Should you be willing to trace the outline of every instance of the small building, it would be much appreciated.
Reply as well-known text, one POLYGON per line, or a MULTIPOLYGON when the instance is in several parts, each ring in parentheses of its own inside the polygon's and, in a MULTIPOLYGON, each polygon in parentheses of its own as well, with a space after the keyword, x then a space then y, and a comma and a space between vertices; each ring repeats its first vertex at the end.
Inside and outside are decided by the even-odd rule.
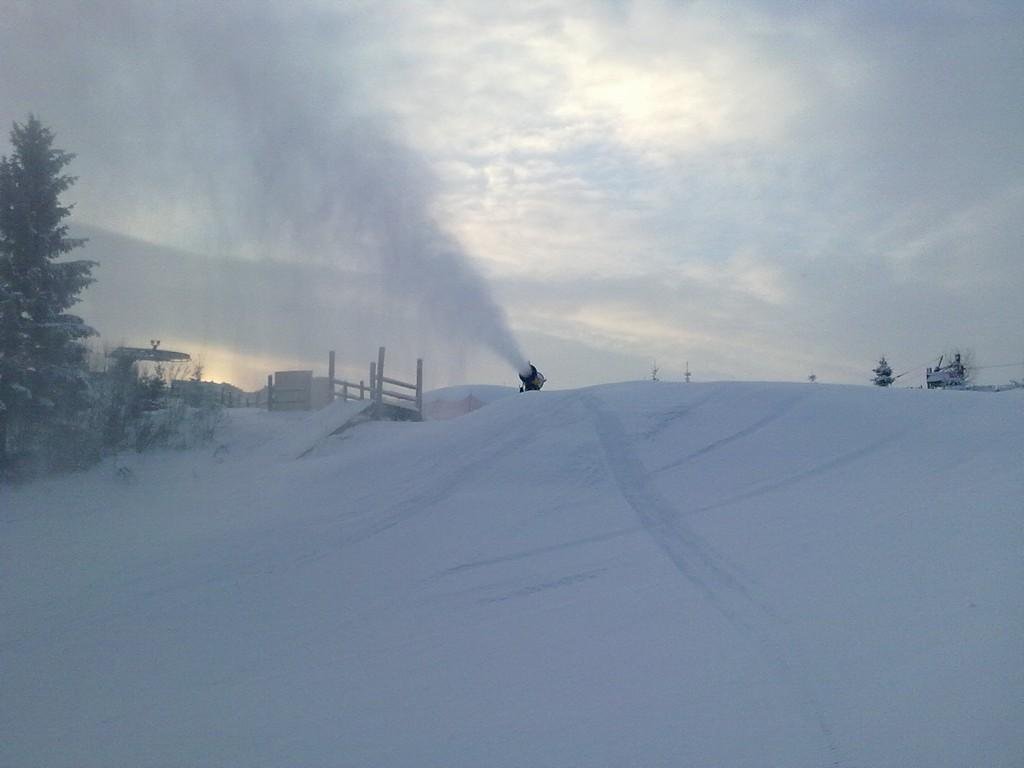
POLYGON ((332 399, 330 378, 314 376, 312 370, 296 370, 294 371, 277 371, 273 376, 273 393, 271 409, 276 411, 295 410, 318 410, 329 404, 332 399))

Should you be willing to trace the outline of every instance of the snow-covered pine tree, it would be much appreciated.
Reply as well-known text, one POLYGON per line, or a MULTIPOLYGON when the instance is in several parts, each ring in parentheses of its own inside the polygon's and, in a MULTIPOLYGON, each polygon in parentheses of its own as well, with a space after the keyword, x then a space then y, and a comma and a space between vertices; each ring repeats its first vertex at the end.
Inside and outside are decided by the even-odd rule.
POLYGON ((62 172, 74 156, 53 147, 54 133, 31 114, 24 124, 15 123, 11 133, 12 155, 0 158, 0 467, 14 455, 30 453, 59 442, 62 430, 72 429, 77 415, 87 402, 88 386, 83 339, 96 333, 81 318, 67 313, 85 287, 92 282, 91 271, 96 262, 81 260, 57 261, 85 241, 69 237, 65 221, 72 207, 61 204, 60 197, 76 180, 62 172))
POLYGON ((887 362, 884 354, 880 360, 878 366, 872 371, 875 375, 872 381, 876 386, 886 387, 890 386, 895 380, 892 373, 892 369, 887 362))

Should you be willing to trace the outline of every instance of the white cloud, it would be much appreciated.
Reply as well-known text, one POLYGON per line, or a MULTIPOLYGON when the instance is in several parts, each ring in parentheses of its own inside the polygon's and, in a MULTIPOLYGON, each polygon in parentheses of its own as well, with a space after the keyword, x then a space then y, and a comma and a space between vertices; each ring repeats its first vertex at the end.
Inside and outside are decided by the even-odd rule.
MULTIPOLYGON (((895 359, 925 358, 951 344, 974 346, 982 360, 1019 356, 1019 248, 1024 119, 1019 111, 1024 19, 1013 3, 854 6, 843 4, 529 2, 498 6, 465 0, 426 3, 256 4, 246 25, 190 7, 213 31, 199 33, 182 61, 156 26, 135 29, 131 13, 115 17, 70 2, 24 12, 0 36, 0 49, 15 65, 0 86, 0 117, 19 120, 29 108, 54 121, 62 145, 79 153, 78 215, 101 226, 211 254, 286 251, 289 239, 324 220, 349 221, 351 203, 367 202, 399 221, 411 187, 445 231, 453 234, 495 283, 518 331, 614 352, 622 362, 650 356, 680 358, 727 375, 803 379, 812 367, 825 379, 857 381, 883 350, 895 359), (403 140, 387 146, 419 170, 404 175, 389 150, 376 157, 333 151, 335 139, 345 144, 348 117, 403 140), (361 200, 358 178, 386 177, 381 197, 361 200), (311 139, 315 150, 298 154, 309 167, 291 168, 291 143, 311 139), (283 101, 263 102, 244 91, 265 83, 283 101), (213 79, 210 99, 192 91, 195 72, 213 79), (267 49, 287 65, 287 78, 268 64, 267 49), (311 134, 294 116, 311 116, 321 130, 311 134), (283 215, 267 189, 287 199, 283 215), (251 223, 240 243, 236 221, 251 223), (216 44, 230 31, 228 51, 216 44)), ((336 250, 355 264, 371 242, 339 236, 336 250)), ((297 261, 324 260, 311 249, 291 248, 297 261)), ((144 20, 152 18, 148 4, 125 2, 144 20)))

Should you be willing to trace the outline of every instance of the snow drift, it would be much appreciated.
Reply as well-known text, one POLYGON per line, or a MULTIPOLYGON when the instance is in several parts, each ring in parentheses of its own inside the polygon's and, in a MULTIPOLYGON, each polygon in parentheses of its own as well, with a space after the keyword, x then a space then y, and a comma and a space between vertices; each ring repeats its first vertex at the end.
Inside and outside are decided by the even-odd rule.
POLYGON ((365 423, 329 438, 309 415, 235 410, 220 442, 206 450, 127 457, 82 474, 0 491, 0 765, 657 766, 1012 766, 1024 757, 1024 610, 1021 605, 1024 396, 777 384, 676 385, 646 382, 503 398, 461 418, 438 423, 365 423))

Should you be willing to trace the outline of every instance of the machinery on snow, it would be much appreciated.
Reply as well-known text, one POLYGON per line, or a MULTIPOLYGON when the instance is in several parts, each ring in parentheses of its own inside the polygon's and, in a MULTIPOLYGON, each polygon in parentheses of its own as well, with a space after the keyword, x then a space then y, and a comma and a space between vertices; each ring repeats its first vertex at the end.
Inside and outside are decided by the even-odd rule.
POLYGON ((941 388, 964 388, 967 382, 967 373, 960 354, 956 353, 953 361, 948 363, 943 367, 942 362, 943 358, 941 355, 935 368, 927 367, 926 376, 926 385, 928 389, 941 388))
POLYGON ((537 369, 532 363, 527 363, 529 367, 519 372, 519 377, 522 383, 520 388, 520 392, 529 391, 537 391, 541 389, 546 381, 546 378, 537 369))

